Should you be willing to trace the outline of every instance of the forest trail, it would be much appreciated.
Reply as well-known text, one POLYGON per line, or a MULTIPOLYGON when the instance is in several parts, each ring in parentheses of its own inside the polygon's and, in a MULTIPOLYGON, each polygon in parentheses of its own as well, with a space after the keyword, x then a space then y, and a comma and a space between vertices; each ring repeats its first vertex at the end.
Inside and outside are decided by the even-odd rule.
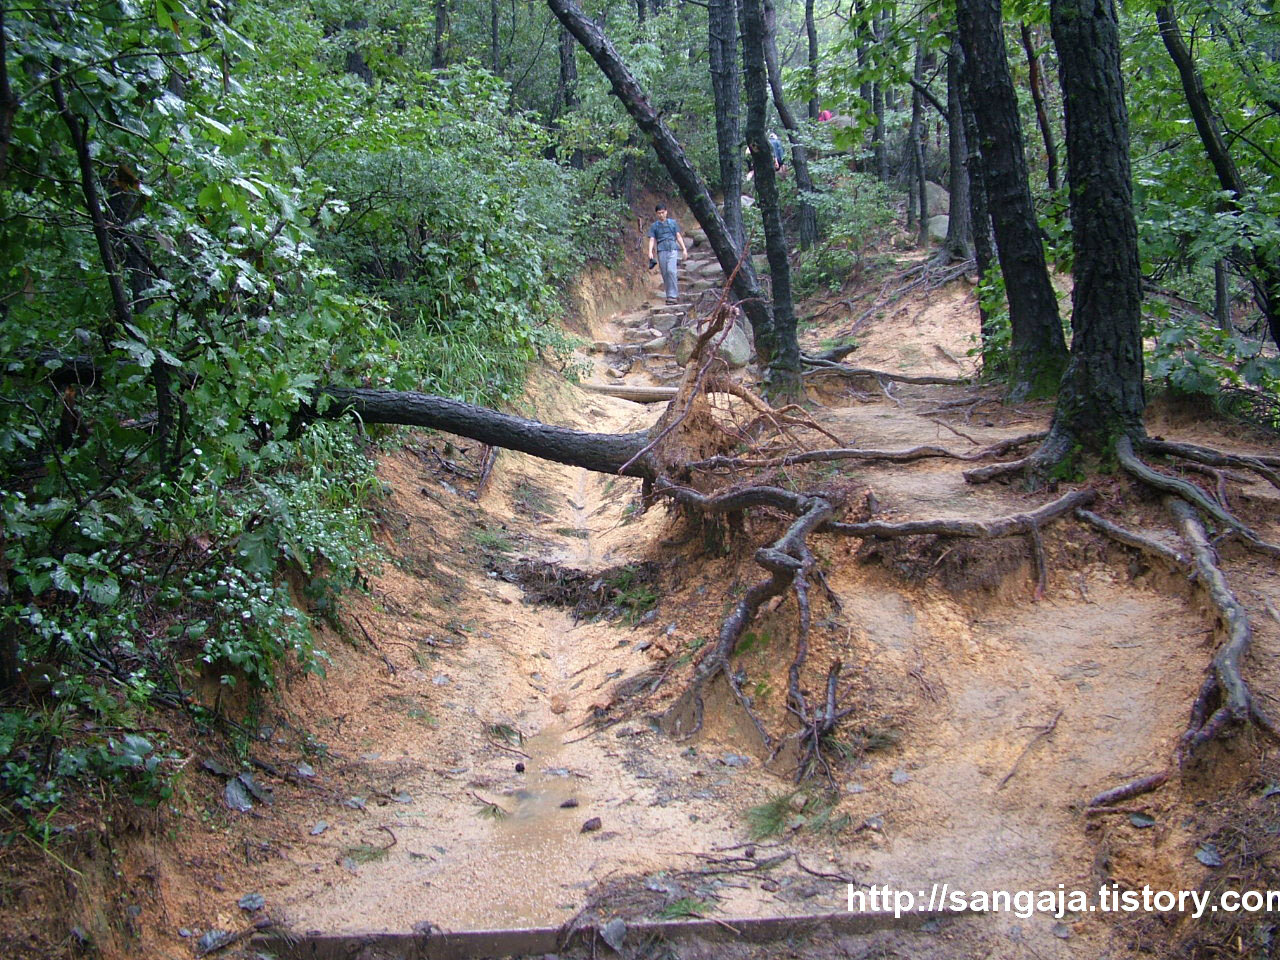
MULTIPOLYGON (((1095 890, 1105 880, 1191 890, 1203 880, 1187 798, 1169 786, 1147 806, 1156 825, 1088 821, 1080 807, 1092 794, 1167 766, 1209 656, 1210 622, 1178 591, 1074 526, 1046 530, 1047 590, 1037 601, 1031 551, 1023 539, 860 556, 853 541, 819 538, 813 545, 842 608, 819 606, 810 659, 816 679, 833 657, 845 662, 842 702, 857 708, 846 729, 856 756, 837 766, 835 802, 818 790, 796 793, 783 758, 771 767, 745 716, 724 696, 710 696, 706 729, 689 744, 662 737, 649 722, 724 616, 728 597, 759 576, 748 562, 678 542, 665 510, 636 511, 639 485, 505 451, 473 503, 482 451, 433 439, 384 457, 384 545, 395 560, 371 579, 371 596, 350 610, 349 640, 325 637, 334 660, 328 680, 295 679, 268 727, 309 731, 318 742, 320 782, 309 790, 282 789, 260 819, 229 824, 245 851, 245 868, 221 866, 213 882, 237 896, 252 885, 296 934, 556 926, 575 917, 665 918, 700 913, 719 919, 842 911, 845 882, 926 892, 935 883, 962 890, 1095 890), (518 583, 531 566, 586 578, 533 584, 549 596, 630 564, 652 564, 623 590, 634 604, 622 618, 576 618, 569 607, 533 602, 518 583), (590 720, 630 685, 644 709, 597 732, 590 720), (753 843, 749 810, 771 800, 778 833, 753 843)), ((1005 408, 964 387, 851 386, 824 378, 812 388, 822 426, 859 447, 990 444, 1042 425, 1048 407, 1005 408)), ((1017 916, 1006 912, 855 936, 819 933, 795 956, 834 957, 857 951, 927 958, 1126 956, 1110 922, 1091 914, 1017 916)), ((965 290, 950 288, 887 309, 862 335, 858 363, 900 371, 956 373, 973 323, 965 290)), ((910 464, 850 467, 875 495, 878 517, 991 517, 1027 510, 1047 500, 1004 487, 966 485, 955 462, 931 459, 910 464)), ((659 342, 686 314, 644 291, 589 316, 594 378, 643 385, 670 383, 679 370, 659 342)), ((793 603, 764 614, 739 665, 765 719, 782 725, 793 603)), ((541 380, 533 393, 539 418, 599 432, 648 426, 661 410, 541 380)), ((1259 690, 1279 690, 1280 629, 1259 618, 1249 677, 1259 690)), ((1241 556, 1230 571, 1243 597, 1280 604, 1275 570, 1241 556)), ((1275 489, 1250 483, 1238 504, 1275 538, 1275 489)), ((715 295, 702 243, 689 264, 692 300, 715 295)), ((199 892, 174 888, 171 908, 195 916, 210 910, 199 892)), ((693 943, 672 956, 778 956, 774 949, 701 952, 693 943)), ((1155 513, 1135 503, 1132 526, 1155 513)), ((839 333, 837 321, 807 337, 839 333)))

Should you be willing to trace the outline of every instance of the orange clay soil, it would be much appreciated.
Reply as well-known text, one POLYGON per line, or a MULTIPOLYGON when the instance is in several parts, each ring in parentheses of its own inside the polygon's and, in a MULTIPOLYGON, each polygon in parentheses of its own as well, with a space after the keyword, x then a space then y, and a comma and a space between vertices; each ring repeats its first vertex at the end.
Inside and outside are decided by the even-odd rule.
MULTIPOLYGON (((325 678, 292 676, 264 706, 250 754, 286 774, 305 758, 317 775, 299 780, 254 770, 276 798, 243 815, 220 804, 221 779, 190 764, 183 816, 117 841, 127 904, 141 906, 133 936, 117 928, 107 954, 187 958, 193 947, 178 931, 240 930, 253 921, 236 900, 260 892, 271 916, 298 933, 555 925, 575 917, 706 915, 721 918, 842 910, 846 884, 1005 890, 1090 889, 1112 880, 1129 887, 1196 888, 1205 880, 1193 804, 1257 776, 1260 742, 1249 733, 1212 750, 1206 762, 1138 801, 1155 825, 1117 815, 1087 819, 1081 808, 1093 794, 1169 765, 1214 643, 1213 622, 1180 578, 1151 572, 1142 561, 1071 521, 1046 528, 1047 590, 1038 601, 1031 550, 1024 540, 894 544, 870 555, 857 540, 815 535, 810 541, 840 608, 814 593, 814 628, 803 686, 818 697, 830 660, 842 660, 841 705, 856 707, 840 729, 847 756, 830 750, 836 794, 816 782, 797 792, 785 750, 771 763, 748 718, 719 684, 709 691, 705 729, 689 743, 664 738, 651 722, 679 692, 732 602, 762 574, 750 555, 780 531, 780 520, 754 516, 737 536, 694 528, 662 507, 639 512, 639 485, 502 451, 482 493, 473 499, 482 453, 475 443, 435 435, 413 437, 379 464, 390 493, 379 514, 384 562, 317 642, 333 657, 325 678), (625 616, 575 619, 573 608, 529 602, 517 582, 524 559, 597 575, 629 563, 653 564, 635 583, 597 585, 596 596, 621 589, 625 616), (754 844, 755 870, 715 872, 752 840, 752 823, 777 831, 754 844)), ((821 377, 811 390, 814 418, 850 446, 888 448, 935 442, 962 451, 1044 427, 1050 406, 1001 407, 990 390, 948 386, 870 386, 821 377)), ((1074 957, 1129 956, 1132 924, 1089 913, 1064 916, 995 914, 952 920, 926 931, 818 938, 803 948, 674 947, 673 956, 751 956, 1074 957)), ((891 304, 863 327, 851 364, 900 372, 968 375, 977 311, 964 281, 891 304)), ((956 461, 928 460, 906 465, 837 464, 826 473, 866 485, 882 519, 991 517, 1028 510, 1053 497, 1000 485, 968 486, 956 461)), ((786 731, 785 695, 797 612, 790 596, 753 622, 735 665, 767 726, 786 731)), ((1253 617, 1255 636, 1245 675, 1265 704, 1280 688, 1280 626, 1265 610, 1280 603, 1276 567, 1224 544, 1224 570, 1253 617)), ((595 431, 631 431, 653 422, 661 409, 588 393, 551 375, 537 376, 528 397, 536 417, 595 431)), ((580 321, 595 341, 617 334, 613 319, 652 291, 603 275, 583 284, 580 321)), ((1161 503, 1113 477, 1099 477, 1100 511, 1173 544, 1161 503)), ((1240 449, 1265 449, 1265 439, 1166 410, 1152 415, 1153 433, 1240 449)), ((1251 481, 1232 485, 1232 506, 1267 537, 1280 538, 1276 489, 1251 481)), ((809 344, 840 335, 851 315, 837 306, 804 332, 809 344)))

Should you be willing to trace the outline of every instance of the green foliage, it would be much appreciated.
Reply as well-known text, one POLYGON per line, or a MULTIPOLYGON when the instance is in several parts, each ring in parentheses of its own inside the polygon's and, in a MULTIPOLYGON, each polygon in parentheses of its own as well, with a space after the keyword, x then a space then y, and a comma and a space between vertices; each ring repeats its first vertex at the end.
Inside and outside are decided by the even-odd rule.
POLYGON ((1175 313, 1163 318, 1149 315, 1147 335, 1150 346, 1146 361, 1149 375, 1176 393, 1205 397, 1219 404, 1224 410, 1262 420, 1274 427, 1280 426, 1280 358, 1267 352, 1261 342, 1219 329, 1200 318, 1175 313))
POLYGON ((333 618, 340 598, 372 560, 366 515, 381 489, 350 424, 301 425, 297 413, 322 383, 401 386, 494 403, 514 398, 529 361, 539 353, 564 356, 570 344, 551 325, 566 281, 588 256, 605 257, 620 209, 588 171, 571 171, 547 159, 554 136, 511 106, 510 89, 473 64, 428 72, 431 21, 412 5, 385 4, 371 13, 334 0, 313 6, 120 3, 12 8, 5 15, 6 73, 17 103, 0 182, 0 357, 0 505, 0 651, 19 664, 20 675, 0 678, 12 707, 0 712, 0 801, 31 816, 55 810, 70 782, 108 784, 138 798, 162 799, 176 762, 163 744, 129 733, 157 703, 190 709, 197 677, 269 692, 286 662, 321 670, 325 655, 312 647, 311 617, 333 618), (375 74, 371 85, 346 71, 355 52, 375 74))
POLYGON ((818 190, 808 197, 815 208, 824 241, 801 255, 795 274, 796 291, 800 296, 809 296, 821 289, 839 290, 863 271, 870 251, 892 221, 889 187, 866 174, 849 172, 845 158, 834 156, 812 161, 811 172, 818 190))

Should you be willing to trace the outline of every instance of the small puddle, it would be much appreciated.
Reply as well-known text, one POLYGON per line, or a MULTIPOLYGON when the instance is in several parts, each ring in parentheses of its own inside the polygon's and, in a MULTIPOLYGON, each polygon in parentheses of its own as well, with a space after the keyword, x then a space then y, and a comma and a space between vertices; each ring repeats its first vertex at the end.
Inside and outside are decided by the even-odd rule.
POLYGON ((575 774, 570 768, 559 765, 563 748, 564 729, 556 724, 525 740, 523 748, 530 758, 526 760, 525 785, 507 793, 508 802, 504 804, 511 812, 509 817, 496 821, 495 840, 507 849, 520 850, 540 847, 549 840, 563 839, 569 834, 580 832, 582 821, 580 810, 589 804, 588 781, 575 774))

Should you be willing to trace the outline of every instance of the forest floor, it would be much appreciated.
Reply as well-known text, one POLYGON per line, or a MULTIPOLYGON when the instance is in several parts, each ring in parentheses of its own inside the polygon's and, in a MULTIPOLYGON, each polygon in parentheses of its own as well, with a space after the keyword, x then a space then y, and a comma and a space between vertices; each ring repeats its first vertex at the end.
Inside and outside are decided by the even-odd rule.
MULTIPOLYGON (((770 760, 746 715, 723 690, 709 695, 705 728, 689 742, 664 737, 655 724, 737 596, 760 575, 749 558, 779 524, 759 519, 725 543, 689 536, 685 521, 661 507, 639 511, 639 484, 502 451, 480 493, 484 451, 472 442, 425 434, 383 457, 380 537, 387 559, 318 642, 333 657, 325 678, 293 676, 263 713, 250 754, 274 801, 237 814, 218 802, 225 777, 214 769, 191 773, 189 825, 131 841, 119 866, 136 886, 138 957, 188 957, 202 933, 245 929, 259 915, 236 906, 242 896, 260 893, 270 916, 298 935, 555 926, 578 919, 740 918, 843 912, 851 880, 857 889, 1036 891, 1122 889, 1199 890, 1222 873, 1263 867, 1230 859, 1259 826, 1241 822, 1246 811, 1271 812, 1272 748, 1251 733, 1212 747, 1202 762, 1178 773, 1172 757, 1215 644, 1214 622, 1185 583, 1073 522, 1044 529, 1048 579, 1039 597, 1033 552, 1024 538, 968 543, 911 542, 871 552, 854 540, 815 535, 810 541, 839 605, 816 603, 807 684, 816 690, 831 658, 842 660, 845 756, 833 759, 833 781, 795 786, 791 753, 770 760), (1138 776, 1175 769, 1162 789, 1132 802, 1137 813, 1086 817, 1088 798, 1138 776)), ((1124 958, 1155 936, 1162 956, 1198 935, 1186 919, 1088 912, 964 915, 914 927, 888 921, 857 935, 825 927, 763 948, 686 940, 634 954, 647 957, 1124 958)), ((1045 426, 1050 405, 1001 406, 990 389, 944 385, 859 385, 822 377, 811 386, 812 417, 851 447, 899 448, 928 443, 970 450, 1045 426)), ((852 363, 893 372, 969 375, 977 309, 965 282, 905 296, 862 325, 852 363)), ((839 466, 872 494, 877 518, 987 518, 1029 511, 1057 494, 964 482, 958 461, 839 466)), ((638 272, 585 280, 579 297, 591 380, 660 385, 675 375, 666 357, 621 367, 600 345, 640 342, 627 331, 672 314, 655 294, 656 277, 638 272)), ((1224 543, 1222 564, 1256 631, 1244 674, 1265 705, 1280 697, 1280 579, 1274 563, 1224 543)), ((765 723, 782 729, 796 607, 787 599, 752 624, 738 663, 765 723)), ((537 418, 597 432, 647 427, 661 410, 536 376, 528 400, 537 418)), ((1160 406, 1148 422, 1151 433, 1238 450, 1276 451, 1274 437, 1160 406)), ((1115 476, 1092 477, 1104 514, 1173 544, 1161 502, 1115 476)), ((1280 540, 1280 490, 1250 480, 1231 486, 1231 506, 1266 537, 1280 540)), ((837 305, 803 328, 809 348, 846 332, 851 311, 837 305)), ((688 275, 706 265, 700 247, 688 275)))

